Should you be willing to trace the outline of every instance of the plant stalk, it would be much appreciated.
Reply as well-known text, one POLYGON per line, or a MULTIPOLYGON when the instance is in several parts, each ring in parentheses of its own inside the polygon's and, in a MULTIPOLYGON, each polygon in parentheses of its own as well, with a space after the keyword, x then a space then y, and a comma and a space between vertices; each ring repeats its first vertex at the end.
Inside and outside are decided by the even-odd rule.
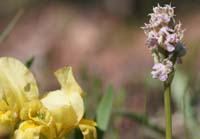
POLYGON ((166 139, 172 139, 172 125, 171 110, 171 90, 170 88, 171 82, 169 83, 165 82, 164 85, 164 99, 165 115, 165 130, 166 128, 165 133, 166 139))

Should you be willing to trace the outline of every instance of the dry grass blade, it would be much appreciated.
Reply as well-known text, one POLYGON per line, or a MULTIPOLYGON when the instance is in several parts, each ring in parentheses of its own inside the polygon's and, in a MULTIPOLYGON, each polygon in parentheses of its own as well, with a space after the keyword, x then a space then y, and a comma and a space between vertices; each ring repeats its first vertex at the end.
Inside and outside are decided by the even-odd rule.
POLYGON ((4 41, 5 39, 10 33, 20 18, 23 14, 24 13, 24 9, 20 9, 11 21, 0 35, 0 43, 4 41))

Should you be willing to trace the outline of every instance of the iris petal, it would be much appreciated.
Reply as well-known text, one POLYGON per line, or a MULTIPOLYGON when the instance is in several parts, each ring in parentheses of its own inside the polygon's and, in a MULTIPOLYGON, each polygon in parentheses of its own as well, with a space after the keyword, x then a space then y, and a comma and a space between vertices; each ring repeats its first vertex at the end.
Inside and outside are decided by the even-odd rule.
POLYGON ((84 107, 83 100, 81 96, 83 93, 83 91, 75 80, 72 71, 71 67, 65 67, 61 69, 60 69, 55 72, 55 74, 58 80, 61 85, 61 89, 59 90, 53 91, 48 93, 48 95, 41 100, 42 104, 50 111, 54 118, 56 122, 58 132, 59 136, 63 135, 64 133, 68 132, 73 128, 77 126, 79 122, 82 118, 84 113, 84 107))
POLYGON ((23 105, 26 101, 30 101, 39 97, 37 85, 33 75, 32 74, 21 62, 15 59, 6 57, 2 57, 4 58, 0 58, 0 95, 1 99, 5 99, 9 106, 13 108, 18 112, 23 106, 23 105))
POLYGON ((49 133, 51 133, 48 126, 43 125, 39 125, 34 122, 35 121, 27 120, 20 124, 19 128, 18 128, 15 132, 14 138, 17 139, 52 139, 56 138, 54 136, 50 136, 51 134, 49 133))
POLYGON ((95 125, 96 127, 96 123, 90 120, 82 119, 79 124, 79 128, 80 128, 83 135, 84 139, 97 139, 97 135, 95 125))

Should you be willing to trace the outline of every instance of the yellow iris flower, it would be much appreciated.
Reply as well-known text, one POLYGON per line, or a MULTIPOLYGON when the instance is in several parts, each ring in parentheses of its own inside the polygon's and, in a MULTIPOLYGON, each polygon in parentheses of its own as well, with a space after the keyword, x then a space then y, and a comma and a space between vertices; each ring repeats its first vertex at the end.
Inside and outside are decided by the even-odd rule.
POLYGON ((0 134, 7 134, 11 133, 14 129, 14 127, 17 121, 17 114, 16 112, 11 110, 4 100, 0 100, 0 126, 1 130, 3 128, 5 132, 5 133, 0 132, 2 133, 0 134))
POLYGON ((52 138, 50 135, 51 132, 50 131, 49 127, 41 124, 37 124, 33 121, 32 120, 28 120, 23 122, 22 122, 19 127, 20 128, 15 131, 15 134, 14 138, 17 139, 54 139, 55 137, 52 138))
POLYGON ((48 93, 48 95, 41 100, 42 104, 50 111, 56 121, 57 133, 59 137, 64 135, 64 134, 69 132, 72 129, 79 126, 83 134, 84 138, 85 139, 95 139, 96 135, 95 122, 89 121, 90 120, 85 120, 85 122, 81 122, 83 117, 84 111, 84 105, 82 95, 83 95, 83 91, 75 80, 72 72, 72 68, 70 67, 65 67, 56 71, 55 74, 58 80, 61 85, 61 89, 59 90, 53 91, 48 93), (94 136, 90 138, 87 138, 88 134, 94 134, 94 136), (86 133, 84 128, 88 127, 88 132, 86 133), (90 128, 93 126, 95 128, 90 128))
POLYGON ((39 95, 38 91, 37 84, 34 77, 30 71, 19 61, 15 59, 11 58, 0 58, 0 89, 1 97, 6 99, 6 101, 10 107, 12 107, 17 113, 22 108, 25 102, 30 101, 36 99, 38 99, 39 95))
POLYGON ((14 139, 57 139, 64 136, 65 134, 70 132, 73 128, 79 127, 83 133, 84 139, 96 139, 96 123, 89 120, 83 119, 84 109, 84 105, 82 96, 83 92, 79 85, 75 80, 73 76, 71 67, 65 67, 55 72, 56 77, 61 85, 61 88, 62 89, 50 92, 43 98, 39 101, 39 94, 37 84, 32 74, 22 63, 15 59, 11 58, 7 58, 3 57, 5 58, 0 58, 0 121, 0 125, 7 127, 14 132, 14 139), (18 123, 19 125, 18 129, 14 130, 14 129, 18 123))
POLYGON ((3 57, 5 58, 0 58, 0 109, 0 125, 2 126, 6 126, 10 129, 13 130, 18 120, 18 114, 21 108, 23 107, 24 103, 38 98, 39 97, 37 85, 35 80, 31 72, 19 61, 15 59, 11 58, 3 57))
POLYGON ((48 110, 43 107, 42 103, 38 100, 33 100, 33 101, 26 103, 24 107, 22 109, 20 113, 20 119, 26 122, 22 122, 19 127, 15 132, 15 139, 27 139, 27 136, 29 136, 35 139, 55 139, 56 137, 56 129, 54 120, 52 116, 48 110), (32 133, 34 134, 29 134, 32 133))

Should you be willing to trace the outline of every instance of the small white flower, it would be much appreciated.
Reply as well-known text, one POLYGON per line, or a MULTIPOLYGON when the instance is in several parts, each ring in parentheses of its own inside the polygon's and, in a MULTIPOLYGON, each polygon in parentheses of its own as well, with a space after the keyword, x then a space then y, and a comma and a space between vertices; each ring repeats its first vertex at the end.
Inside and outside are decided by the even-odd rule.
POLYGON ((171 71, 173 66, 173 63, 170 61, 165 59, 163 62, 164 63, 156 63, 153 67, 152 69, 154 70, 151 72, 153 78, 158 79, 162 81, 166 81, 168 79, 168 75, 171 71))
POLYGON ((148 34, 148 38, 145 44, 150 48, 154 48, 157 47, 158 42, 157 37, 158 36, 157 32, 153 31, 150 31, 148 34))
POLYGON ((170 17, 169 15, 165 14, 160 14, 159 16, 161 19, 163 23, 169 23, 171 18, 170 17))
POLYGON ((175 44, 179 41, 176 34, 168 34, 166 37, 166 39, 164 43, 166 47, 166 50, 169 52, 173 52, 175 49, 175 44))
POLYGON ((156 14, 159 14, 161 12, 159 3, 158 6, 153 8, 153 12, 156 14))
POLYGON ((155 38, 149 38, 147 39, 145 44, 150 48, 156 48, 158 43, 158 40, 155 38))
POLYGON ((162 26, 164 27, 161 27, 159 31, 159 35, 169 35, 171 34, 169 33, 174 31, 167 26, 162 26))
POLYGON ((157 32, 153 31, 150 31, 148 34, 148 38, 156 38, 158 36, 157 32))
POLYGON ((161 18, 157 15, 151 14, 151 18, 150 21, 149 21, 152 27, 152 28, 156 28, 157 27, 161 24, 162 24, 162 18, 161 18))
POLYGON ((167 12, 170 17, 173 17, 174 15, 174 8, 176 7, 171 7, 171 5, 165 5, 166 9, 167 12))
POLYGON ((175 48, 172 44, 168 43, 164 44, 166 45, 166 48, 168 52, 172 52, 176 49, 175 48))
POLYGON ((158 33, 159 36, 158 41, 159 44, 164 46, 165 49, 169 52, 171 52, 175 50, 176 43, 180 42, 179 41, 179 40, 176 33, 173 32, 175 31, 167 26, 162 26, 164 27, 161 27, 158 33))
POLYGON ((166 36, 166 42, 171 43, 176 43, 180 40, 177 38, 177 34, 173 33, 174 34, 170 34, 166 36))
POLYGON ((146 26, 142 27, 141 27, 144 31, 144 32, 147 36, 148 34, 152 29, 151 24, 149 24, 145 23, 144 25, 146 26))

